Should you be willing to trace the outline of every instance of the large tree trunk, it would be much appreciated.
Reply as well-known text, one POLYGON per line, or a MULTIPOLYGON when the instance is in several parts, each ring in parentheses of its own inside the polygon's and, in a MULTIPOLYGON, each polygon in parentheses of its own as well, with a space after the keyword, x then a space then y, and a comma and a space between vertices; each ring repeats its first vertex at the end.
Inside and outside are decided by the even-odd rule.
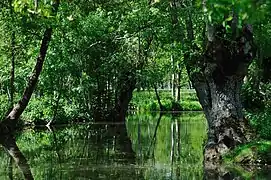
MULTIPOLYGON (((202 54, 198 55, 194 53, 185 55, 187 71, 194 87, 208 122, 208 141, 205 147, 204 154, 205 163, 215 162, 215 163, 220 161, 223 154, 224 154, 237 145, 246 142, 251 138, 252 132, 250 127, 242 112, 242 106, 240 98, 240 92, 244 78, 247 72, 249 66, 255 55, 255 46, 253 42, 253 36, 252 27, 249 25, 245 25, 239 35, 239 37, 236 37, 237 27, 237 21, 238 19, 235 14, 231 23, 232 35, 227 35, 226 30, 222 25, 210 25, 206 19, 206 30, 203 35, 206 36, 203 42, 203 46, 207 46, 202 54)), ((192 43, 195 39, 192 23, 191 12, 189 11, 186 20, 187 38, 192 43)), ((197 52, 201 51, 197 46, 191 43, 190 48, 197 52)), ((205 1, 203 1, 203 6, 205 7, 205 1)))
POLYGON ((233 148, 237 145, 243 143, 247 141, 249 137, 248 136, 247 130, 249 130, 248 124, 242 113, 242 107, 240 99, 240 90, 243 80, 241 77, 233 76, 228 77, 224 80, 223 84, 219 84, 211 77, 206 76, 206 83, 194 83, 200 102, 202 106, 208 122, 208 141, 205 150, 204 156, 206 162, 211 161, 219 161, 222 154, 233 148))
MULTIPOLYGON (((200 67, 203 71, 192 74, 190 70, 193 83, 207 119, 208 123, 208 141, 206 146, 204 155, 205 159, 205 162, 218 162, 221 158, 221 156, 237 145, 248 141, 252 134, 249 125, 242 112, 242 106, 240 96, 241 87, 249 65, 255 55, 255 51, 252 39, 252 31, 250 37, 244 33, 230 44, 221 38, 208 38, 208 45, 206 51, 202 57, 202 61, 205 63, 200 67)), ((249 31, 248 26, 244 26, 243 32, 249 31)))

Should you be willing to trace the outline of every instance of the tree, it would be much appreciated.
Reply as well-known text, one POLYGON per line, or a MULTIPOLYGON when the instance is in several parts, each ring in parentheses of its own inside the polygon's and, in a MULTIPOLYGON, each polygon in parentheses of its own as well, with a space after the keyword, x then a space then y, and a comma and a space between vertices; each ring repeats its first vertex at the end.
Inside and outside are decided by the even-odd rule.
MULTIPOLYGON (((24 156, 18 148, 13 136, 14 130, 16 126, 21 115, 27 106, 29 102, 35 88, 37 84, 39 76, 42 70, 43 63, 44 63, 47 51, 52 34, 52 27, 48 27, 44 33, 39 52, 34 69, 30 77, 21 99, 19 101, 7 114, 9 114, 5 118, 0 124, 0 131, 1 135, 0 142, 7 150, 11 156, 22 170, 24 174, 25 178, 30 180, 34 178, 33 177, 30 169, 24 156)), ((56 0, 53 5, 53 13, 55 14, 58 9, 60 1, 56 0)), ((14 71, 12 70, 11 78, 14 78, 14 71)), ((12 59, 12 65, 14 62, 12 59)), ((11 82, 11 83, 13 87, 13 82, 11 82)), ((14 67, 14 65, 11 66, 14 67)))
MULTIPOLYGON (((186 66, 203 109, 208 122, 208 141, 205 147, 205 162, 217 162, 221 160, 221 155, 240 144, 246 142, 250 139, 251 132, 248 122, 244 116, 242 110, 242 105, 240 97, 240 93, 244 78, 247 72, 249 66, 256 54, 256 47, 253 41, 253 32, 252 25, 244 23, 240 24, 238 20, 243 13, 238 8, 239 4, 232 4, 207 1, 203 1, 203 12, 205 17, 206 36, 203 42, 203 52, 198 51, 199 47, 193 43, 189 45, 196 53, 187 54, 186 58, 189 59, 186 66), (219 10, 219 6, 226 7, 226 11, 219 10), (212 8, 214 4, 218 6, 217 10, 212 8), (213 16, 209 14, 212 10, 213 16)), ((192 43, 195 39, 192 24, 187 22, 187 36, 192 43)), ((186 20, 191 21, 191 13, 186 20)), ((247 4, 241 6, 247 7, 247 4)))

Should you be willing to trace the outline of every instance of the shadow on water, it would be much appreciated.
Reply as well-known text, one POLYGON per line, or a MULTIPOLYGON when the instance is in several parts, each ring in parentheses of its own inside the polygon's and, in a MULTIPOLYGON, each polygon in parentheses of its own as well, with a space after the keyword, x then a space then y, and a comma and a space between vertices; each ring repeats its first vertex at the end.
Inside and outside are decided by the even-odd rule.
POLYGON ((236 167, 234 168, 225 167, 211 168, 203 167, 202 163, 203 157, 203 142, 206 136, 206 125, 204 117, 201 113, 185 113, 178 116, 174 115, 164 115, 158 114, 154 115, 142 114, 131 115, 127 117, 126 123, 98 123, 68 126, 59 126, 49 129, 32 129, 26 130, 16 136, 16 143, 14 138, 10 137, 1 141, 3 151, 0 151, 0 180, 23 179, 38 179, 54 180, 65 179, 98 179, 126 180, 133 179, 159 180, 204 179, 271 179, 268 169, 259 171, 254 168, 254 170, 236 167))

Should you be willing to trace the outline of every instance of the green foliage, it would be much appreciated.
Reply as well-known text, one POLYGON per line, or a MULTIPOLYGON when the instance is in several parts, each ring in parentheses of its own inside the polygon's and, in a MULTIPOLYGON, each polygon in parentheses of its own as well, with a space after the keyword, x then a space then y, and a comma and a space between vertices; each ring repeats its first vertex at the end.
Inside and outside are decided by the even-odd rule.
POLYGON ((0 98, 0 117, 2 120, 7 110, 7 108, 9 105, 8 99, 7 96, 3 95, 1 95, 0 98))
MULTIPOLYGON (((39 1, 37 8, 32 0, 13 0, 11 7, 7 0, 1 3, 0 20, 0 64, 1 68, 0 75, 0 111, 2 116, 7 110, 10 82, 10 61, 12 57, 12 48, 15 52, 15 100, 20 99, 27 83, 28 77, 34 66, 39 49, 40 42, 45 28, 49 26, 54 28, 53 35, 39 81, 28 107, 23 115, 24 120, 41 124, 55 117, 59 121, 81 118, 92 120, 94 114, 109 114, 113 109, 122 89, 126 89, 128 79, 136 79, 136 88, 141 89, 153 89, 155 84, 158 88, 163 84, 169 83, 172 79, 172 74, 180 74, 181 78, 177 80, 182 88, 186 87, 189 79, 184 66, 188 64, 193 67, 190 75, 201 73, 202 61, 197 58, 205 48, 203 32, 206 14, 211 22, 227 25, 233 18, 231 12, 233 8, 239 15, 239 25, 246 22, 253 23, 255 31, 255 40, 261 47, 263 57, 268 57, 270 53, 270 25, 268 11, 271 7, 270 2, 266 1, 258 1, 253 4, 248 0, 236 1, 229 1, 207 0, 207 12, 203 12, 201 4, 197 7, 194 1, 184 1, 175 9, 171 7, 169 2, 163 1, 155 1, 150 4, 146 0, 132 1, 127 0, 93 1, 61 1, 57 16, 53 16, 51 1, 39 1), (191 17, 195 39, 191 42, 186 32, 189 28, 187 21, 191 17), (15 33, 15 46, 11 42, 13 33, 15 33), (198 49, 191 48, 191 44, 195 45, 198 49), (174 22, 174 15, 179 22, 174 22), (188 59, 193 60, 187 63, 188 59)), ((195 93, 181 92, 181 101, 177 103, 169 92, 160 92, 162 103, 167 111, 176 110, 197 111, 202 109, 195 93)), ((244 97, 250 106, 258 105, 265 106, 270 96, 270 86, 261 83, 262 90, 258 91, 254 87, 253 77, 244 88, 244 97)), ((131 104, 135 105, 137 109, 156 111, 160 109, 153 91, 149 95, 145 93, 135 93, 131 104)), ((261 66, 256 66, 251 68, 256 72, 261 66)), ((262 58, 257 58, 259 65, 262 58)))
POLYGON ((264 96, 263 92, 260 92, 259 89, 255 89, 255 85, 254 88, 252 83, 248 82, 244 84, 242 88, 242 96, 244 107, 249 110, 263 110, 265 106, 266 101, 264 101, 264 96))
POLYGON ((271 130, 270 132, 271 126, 271 112, 270 108, 267 108, 263 111, 259 112, 247 113, 248 119, 250 119, 251 123, 256 129, 261 138, 269 140, 271 140, 271 130))

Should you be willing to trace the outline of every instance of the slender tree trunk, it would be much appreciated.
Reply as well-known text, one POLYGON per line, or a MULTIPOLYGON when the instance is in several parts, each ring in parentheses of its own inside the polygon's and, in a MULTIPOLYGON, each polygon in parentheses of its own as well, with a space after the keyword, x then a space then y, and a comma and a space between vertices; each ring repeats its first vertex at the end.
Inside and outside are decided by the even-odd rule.
POLYGON ((181 66, 182 65, 178 64, 178 68, 177 79, 177 88, 176 97, 176 101, 179 102, 181 98, 181 66))
POLYGON ((52 119, 48 122, 46 126, 49 127, 56 119, 58 113, 60 98, 61 100, 61 92, 59 92, 57 96, 57 100, 56 98, 55 103, 53 106, 54 111, 53 109, 53 115, 52 119))
POLYGON ((12 53, 11 54, 12 58, 11 56, 11 62, 10 77, 10 104, 11 108, 13 106, 14 98, 14 87, 15 71, 15 33, 16 32, 12 31, 11 42, 12 53))
POLYGON ((18 119, 23 112, 27 106, 29 102, 36 85, 38 80, 39 75, 40 75, 45 58, 49 43, 51 38, 52 30, 51 28, 47 29, 46 28, 44 35, 41 46, 39 55, 37 59, 36 65, 31 75, 27 86, 20 101, 15 105, 10 113, 9 113, 4 122, 12 122, 11 124, 15 125, 17 123, 18 119))
MULTIPOLYGON (((39 54, 37 58, 35 67, 30 77, 21 99, 19 101, 12 109, 5 118, 0 124, 0 132, 4 134, 7 134, 13 132, 13 130, 17 123, 20 116, 23 112, 27 106, 29 102, 36 85, 38 81, 39 76, 42 70, 42 68, 45 58, 52 33, 52 28, 49 28, 45 30, 41 44, 39 54)), ((53 6, 53 12, 55 12, 56 14, 59 5, 59 1, 56 1, 54 5, 53 6)))
POLYGON ((160 108, 160 111, 164 111, 165 109, 161 102, 161 101, 157 88, 155 84, 154 83, 154 88, 156 97, 160 108))
POLYGON ((175 65, 175 60, 173 55, 171 55, 172 70, 173 71, 172 74, 172 87, 171 92, 172 90, 172 96, 175 101, 176 95, 175 97, 176 84, 176 80, 175 65))

